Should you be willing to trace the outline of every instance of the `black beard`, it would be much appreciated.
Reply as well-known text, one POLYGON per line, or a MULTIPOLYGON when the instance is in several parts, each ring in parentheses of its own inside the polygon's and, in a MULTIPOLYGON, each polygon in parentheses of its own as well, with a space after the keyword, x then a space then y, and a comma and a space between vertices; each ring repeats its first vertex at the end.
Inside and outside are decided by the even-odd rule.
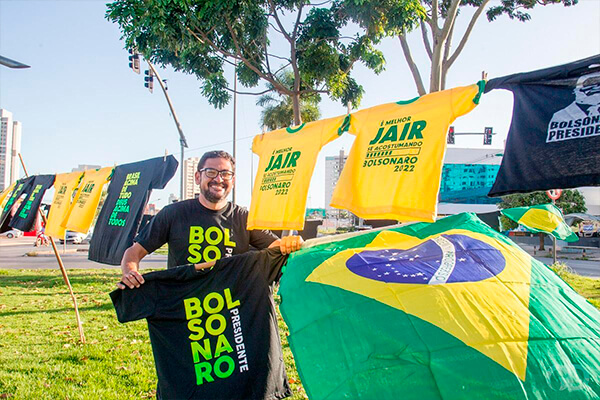
MULTIPOLYGON (((216 195, 211 192, 210 189, 211 184, 209 184, 206 190, 202 188, 201 187, 201 191, 203 195, 209 202, 213 203, 217 203, 223 199, 223 198, 216 195)), ((212 186, 220 186, 224 188, 226 193, 224 197, 228 196, 227 195, 227 188, 223 185, 216 184, 212 184, 212 186)))

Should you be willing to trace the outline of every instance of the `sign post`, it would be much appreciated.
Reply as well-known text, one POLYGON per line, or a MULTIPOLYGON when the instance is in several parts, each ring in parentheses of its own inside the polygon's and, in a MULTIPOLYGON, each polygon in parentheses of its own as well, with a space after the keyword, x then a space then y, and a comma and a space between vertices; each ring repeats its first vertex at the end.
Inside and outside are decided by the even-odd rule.
MULTIPOLYGON (((555 201, 560 197, 562 193, 562 189, 553 189, 546 191, 547 196, 552 200, 552 204, 555 205, 555 201)), ((556 264, 557 260, 556 238, 553 235, 553 264, 556 264)))

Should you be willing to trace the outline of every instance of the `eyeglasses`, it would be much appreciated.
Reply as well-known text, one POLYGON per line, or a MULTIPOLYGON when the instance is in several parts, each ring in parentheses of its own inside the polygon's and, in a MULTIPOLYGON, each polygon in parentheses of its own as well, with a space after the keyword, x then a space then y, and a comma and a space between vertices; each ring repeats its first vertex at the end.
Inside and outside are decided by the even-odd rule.
POLYGON ((200 172, 204 172, 204 173, 207 177, 211 179, 215 179, 218 175, 220 175, 222 179, 227 181, 232 179, 234 175, 234 172, 229 170, 218 170, 211 168, 204 168, 198 171, 200 172))

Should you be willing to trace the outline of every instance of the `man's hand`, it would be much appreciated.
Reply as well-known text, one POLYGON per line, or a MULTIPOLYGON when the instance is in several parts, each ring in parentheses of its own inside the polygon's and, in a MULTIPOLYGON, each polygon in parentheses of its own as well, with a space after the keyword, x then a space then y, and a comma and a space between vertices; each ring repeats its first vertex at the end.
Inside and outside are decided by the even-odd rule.
POLYGON ((138 271, 139 267, 139 263, 143 257, 145 257, 148 253, 142 246, 135 242, 131 247, 126 250, 124 254, 121 262, 122 276, 121 281, 116 285, 120 289, 124 289, 128 287, 131 289, 140 287, 140 285, 144 283, 144 279, 138 271))
MULTIPOLYGON (((301 236, 284 236, 283 238, 277 241, 280 248, 281 253, 285 255, 296 251, 300 249, 304 241, 301 236)), ((274 247, 273 244, 269 247, 274 247)))
POLYGON ((141 274, 137 270, 133 270, 122 274, 121 282, 117 283, 117 287, 120 289, 125 289, 127 285, 131 289, 135 288, 139 288, 141 284, 145 282, 141 274))

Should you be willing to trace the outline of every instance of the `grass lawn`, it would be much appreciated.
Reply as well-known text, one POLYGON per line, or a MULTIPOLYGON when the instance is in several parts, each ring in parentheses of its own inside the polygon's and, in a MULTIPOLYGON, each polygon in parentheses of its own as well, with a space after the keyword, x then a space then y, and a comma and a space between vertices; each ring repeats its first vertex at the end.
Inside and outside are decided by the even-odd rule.
MULTIPOLYGON (((123 324, 119 324, 107 293, 112 290, 119 275, 118 269, 108 270, 70 270, 69 274, 78 302, 88 344, 80 345, 71 299, 58 270, 0 270, 0 399, 127 399, 154 398, 156 381, 154 365, 145 320, 123 324)), ((596 307, 600 307, 600 281, 571 274, 566 268, 559 266, 556 270, 570 285, 589 299, 596 307)), ((283 343, 284 357, 295 399, 306 398, 295 368, 292 355, 286 340, 287 328, 279 316, 279 324, 283 343)))

